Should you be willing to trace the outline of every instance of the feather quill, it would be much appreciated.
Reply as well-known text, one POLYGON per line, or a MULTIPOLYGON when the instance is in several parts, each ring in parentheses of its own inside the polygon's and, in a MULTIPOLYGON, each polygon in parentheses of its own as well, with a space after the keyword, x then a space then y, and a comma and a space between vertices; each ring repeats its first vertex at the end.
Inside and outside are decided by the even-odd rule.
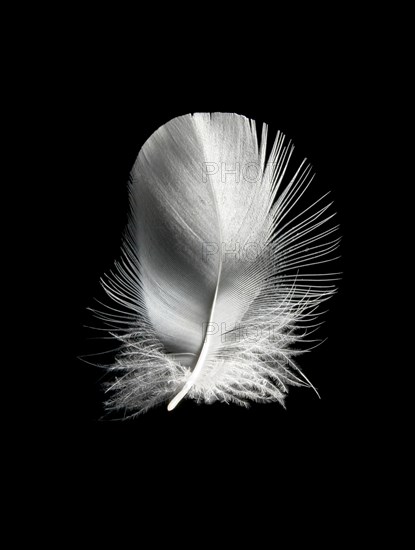
POLYGON ((300 342, 304 341, 319 314, 318 306, 335 293, 334 274, 323 275, 311 267, 311 273, 303 273, 304 269, 331 261, 340 239, 331 237, 337 229, 328 224, 333 215, 320 199, 295 216, 289 216, 312 180, 311 167, 304 161, 283 186, 293 147, 279 131, 272 148, 267 156, 267 125, 263 126, 260 142, 257 135, 255 122, 240 115, 219 113, 198 113, 178 117, 159 128, 142 147, 131 173, 130 190, 131 209, 121 259, 102 283, 108 295, 117 305, 97 314, 110 325, 110 331, 121 343, 115 364, 110 367, 116 378, 108 389, 111 396, 107 403, 108 409, 124 409, 134 416, 164 401, 172 411, 184 397, 209 404, 217 400, 247 406, 250 401, 283 403, 289 386, 311 385, 294 360, 300 342))

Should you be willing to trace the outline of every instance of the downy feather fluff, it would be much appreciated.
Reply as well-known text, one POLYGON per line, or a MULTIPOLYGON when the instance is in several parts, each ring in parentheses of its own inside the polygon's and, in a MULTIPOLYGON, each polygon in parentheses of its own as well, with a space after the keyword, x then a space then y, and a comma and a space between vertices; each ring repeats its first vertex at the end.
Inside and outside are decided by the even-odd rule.
POLYGON ((283 403, 289 386, 311 385, 294 360, 299 344, 316 324, 318 306, 335 292, 333 274, 324 275, 309 267, 330 262, 339 240, 331 237, 337 228, 326 223, 333 217, 327 212, 330 205, 318 200, 290 219, 290 214, 312 180, 311 167, 304 161, 286 182, 286 171, 294 148, 279 131, 270 154, 266 155, 267 125, 263 126, 260 143, 254 121, 236 114, 196 113, 175 118, 158 129, 142 147, 131 173, 130 192, 131 210, 121 259, 102 284, 115 304, 99 314, 110 326, 111 334, 120 341, 120 349, 111 370, 116 374, 109 388, 108 409, 123 409, 133 415, 165 402, 171 411, 184 397, 209 404, 217 400, 246 406, 250 401, 283 403))

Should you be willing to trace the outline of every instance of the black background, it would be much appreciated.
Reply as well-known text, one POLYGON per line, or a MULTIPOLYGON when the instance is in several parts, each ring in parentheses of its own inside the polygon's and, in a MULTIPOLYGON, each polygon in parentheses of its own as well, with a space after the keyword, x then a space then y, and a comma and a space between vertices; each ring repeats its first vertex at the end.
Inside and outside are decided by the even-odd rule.
MULTIPOLYGON (((356 469, 365 469, 365 451, 374 432, 364 382, 371 367, 364 344, 367 338, 363 304, 369 300, 365 270, 370 252, 366 245, 364 205, 373 190, 367 176, 367 150, 370 100, 365 87, 365 67, 357 62, 346 35, 342 35, 327 48, 301 51, 301 55, 283 56, 269 46, 264 55, 257 51, 250 56, 235 55, 220 61, 219 51, 195 64, 188 48, 150 52, 141 44, 125 52, 97 49, 94 44, 65 52, 66 70, 59 77, 59 87, 64 93, 56 98, 54 89, 48 91, 55 104, 57 134, 56 209, 54 215, 61 229, 58 238, 62 250, 50 279, 51 296, 57 299, 52 315, 59 335, 48 375, 48 408, 41 420, 50 444, 66 462, 65 476, 80 471, 89 479, 101 480, 107 476, 116 484, 127 482, 126 470, 138 486, 148 478, 163 488, 156 498, 160 506, 183 484, 191 485, 193 492, 207 490, 219 496, 238 487, 242 494, 278 490, 281 484, 314 479, 335 493, 353 481, 356 469), (159 126, 180 114, 211 111, 235 112, 268 124, 272 137, 279 128, 294 142, 299 158, 307 156, 317 173, 312 192, 317 196, 330 190, 342 237, 339 260, 335 268, 342 273, 338 294, 330 301, 319 336, 328 340, 298 360, 303 370, 320 392, 321 400, 309 389, 291 388, 284 410, 280 405, 253 405, 248 409, 222 404, 203 406, 186 399, 171 414, 162 406, 133 420, 117 421, 104 417, 102 384, 104 371, 79 359, 108 347, 89 326, 101 326, 87 309, 94 306, 94 298, 104 297, 98 281, 118 257, 128 210, 127 183, 130 169, 143 143, 159 126)), ((100 356, 90 357, 92 363, 100 362, 100 356)))

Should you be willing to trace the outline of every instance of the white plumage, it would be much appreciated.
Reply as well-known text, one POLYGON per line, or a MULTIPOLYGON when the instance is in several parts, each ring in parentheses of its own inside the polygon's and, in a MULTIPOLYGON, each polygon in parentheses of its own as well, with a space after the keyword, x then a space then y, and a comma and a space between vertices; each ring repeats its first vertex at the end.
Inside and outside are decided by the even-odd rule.
POLYGON ((334 282, 318 273, 302 274, 304 267, 328 262, 339 241, 328 237, 338 229, 325 226, 332 217, 320 201, 309 206, 299 215, 289 218, 290 212, 311 182, 310 169, 304 161, 290 180, 282 184, 293 149, 279 132, 267 160, 266 155, 267 128, 264 124, 259 145, 254 121, 236 114, 196 113, 175 118, 157 130, 142 147, 132 171, 130 188, 131 212, 121 259, 103 283, 107 294, 122 307, 111 308, 100 316, 111 324, 113 334, 122 344, 113 368, 117 376, 109 388, 111 397, 107 404, 110 409, 125 409, 133 415, 165 401, 170 411, 185 397, 207 403, 217 400, 245 405, 252 401, 283 401, 289 385, 311 385, 293 360, 297 347, 318 315, 317 307, 335 292, 334 282))

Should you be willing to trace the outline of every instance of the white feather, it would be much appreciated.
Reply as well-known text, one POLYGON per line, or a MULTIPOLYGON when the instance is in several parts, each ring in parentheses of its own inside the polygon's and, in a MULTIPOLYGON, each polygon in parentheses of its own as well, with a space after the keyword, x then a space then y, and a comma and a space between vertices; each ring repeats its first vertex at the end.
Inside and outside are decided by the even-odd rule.
POLYGON ((235 114, 199 113, 175 118, 157 130, 143 146, 133 167, 130 186, 131 212, 121 261, 103 284, 109 296, 123 308, 100 314, 113 328, 112 332, 123 344, 112 369, 122 373, 109 388, 113 393, 107 407, 138 413, 164 401, 171 411, 185 396, 207 404, 217 400, 245 405, 250 401, 283 401, 289 385, 311 385, 294 362, 296 347, 318 315, 316 308, 334 293, 333 277, 315 273, 299 275, 300 269, 330 260, 339 240, 327 240, 337 228, 324 228, 332 216, 327 214, 328 206, 312 205, 290 220, 290 212, 311 182, 310 169, 304 161, 282 191, 281 187, 293 149, 280 132, 266 160, 267 127, 264 126, 259 145, 254 121, 235 114))

